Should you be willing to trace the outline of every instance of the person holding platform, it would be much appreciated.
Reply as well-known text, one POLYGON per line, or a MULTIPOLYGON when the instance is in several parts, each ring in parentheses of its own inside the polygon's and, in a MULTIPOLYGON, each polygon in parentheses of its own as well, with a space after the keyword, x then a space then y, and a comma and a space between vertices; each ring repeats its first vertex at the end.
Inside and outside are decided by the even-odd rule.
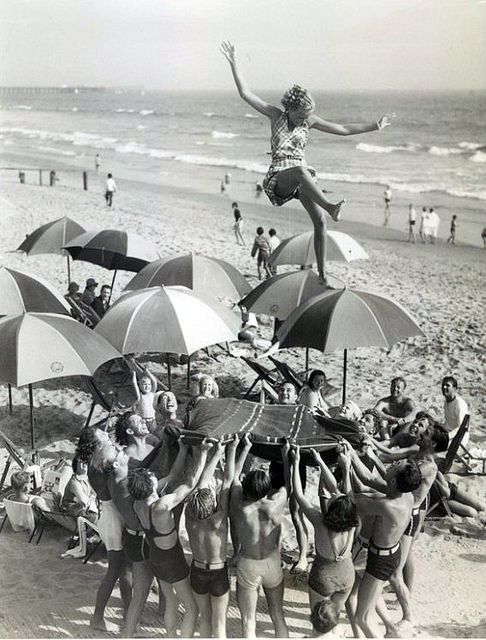
POLYGON ((340 213, 345 200, 334 203, 329 202, 315 181, 316 171, 306 165, 305 152, 309 131, 313 128, 331 134, 346 136, 380 130, 389 125, 395 114, 386 114, 376 121, 363 125, 342 125, 326 121, 314 114, 315 103, 309 92, 296 84, 282 96, 283 109, 267 103, 250 90, 239 69, 234 45, 229 42, 223 42, 220 50, 229 63, 238 92, 241 98, 257 111, 271 119, 271 149, 272 161, 263 183, 263 188, 273 205, 280 206, 294 198, 298 198, 310 216, 314 229, 314 243, 318 272, 321 283, 327 287, 325 271, 326 247, 326 211, 336 223, 340 218, 340 213))

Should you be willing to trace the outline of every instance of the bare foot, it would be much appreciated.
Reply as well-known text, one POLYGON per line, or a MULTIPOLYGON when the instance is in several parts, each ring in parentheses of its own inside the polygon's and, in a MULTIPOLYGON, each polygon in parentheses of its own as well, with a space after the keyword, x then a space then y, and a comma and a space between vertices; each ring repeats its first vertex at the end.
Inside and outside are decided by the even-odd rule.
POLYGON ((119 626, 113 623, 105 621, 104 618, 100 619, 96 619, 92 618, 90 621, 90 626, 92 629, 109 632, 119 632, 120 629, 119 626))
POLYGON ((330 208, 329 213, 331 217, 335 222, 339 222, 341 217, 341 209, 346 203, 346 199, 341 200, 341 201, 334 205, 330 208))
POLYGON ((291 575, 292 574, 300 574, 307 573, 308 565, 307 559, 305 557, 304 559, 300 559, 295 563, 293 565, 290 570, 291 575))
POLYGON ((390 625, 387 629, 385 635, 386 638, 401 638, 402 636, 400 632, 396 626, 394 625, 390 625))
POLYGON ((319 275, 319 284, 326 288, 326 289, 335 290, 335 287, 331 286, 328 282, 326 277, 324 275, 320 274, 319 275))

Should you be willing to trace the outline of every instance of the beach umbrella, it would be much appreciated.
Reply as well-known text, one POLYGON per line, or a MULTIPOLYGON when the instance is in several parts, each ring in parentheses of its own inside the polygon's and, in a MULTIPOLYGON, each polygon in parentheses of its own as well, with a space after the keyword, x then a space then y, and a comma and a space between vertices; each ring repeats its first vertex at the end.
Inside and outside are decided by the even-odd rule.
POLYGON ((112 359, 122 357, 106 340, 72 318, 58 314, 44 313, 25 313, 17 316, 3 318, 0 322, 0 381, 18 387, 29 385, 32 448, 35 448, 32 383, 57 378, 76 375, 92 376, 100 365, 112 359))
POLYGON ((146 352, 175 353, 189 356, 198 350, 214 344, 236 340, 240 325, 240 319, 222 304, 211 298, 203 298, 187 288, 178 286, 166 287, 162 286, 128 292, 119 298, 96 326, 95 331, 105 338, 122 354, 146 352))
MULTIPOLYGON (((269 263, 274 266, 290 264, 307 265, 316 263, 314 247, 314 232, 305 232, 283 240, 277 248, 271 255, 269 259, 269 263)), ((368 255, 361 245, 350 236, 342 232, 334 231, 327 231, 327 250, 326 261, 344 261, 349 262, 361 259, 368 259, 368 255)))
POLYGON ((69 307, 63 297, 47 282, 39 277, 35 278, 27 274, 0 265, 0 316, 18 315, 25 312, 46 312, 64 314, 70 314, 69 307))
POLYGON ((66 243, 65 248, 74 260, 80 260, 92 263, 114 271, 112 282, 112 290, 115 281, 117 270, 122 270, 138 272, 149 263, 160 258, 159 254, 155 246, 148 240, 136 234, 116 229, 106 229, 99 231, 86 232, 66 243))
POLYGON ((126 286, 125 291, 163 285, 167 286, 180 285, 184 286, 203 296, 226 297, 237 300, 250 291, 251 287, 237 268, 225 261, 207 256, 190 253, 185 255, 169 258, 154 261, 143 268, 126 286))
POLYGON ((55 254, 66 255, 67 260, 68 282, 71 282, 70 273, 70 266, 69 255, 62 249, 66 244, 74 238, 86 231, 81 225, 66 216, 47 223, 39 227, 26 237, 17 250, 25 252, 27 255, 48 254, 55 254))
POLYGON ((390 348, 394 344, 411 336, 424 335, 414 318, 398 303, 384 296, 365 291, 349 289, 329 290, 306 301, 293 311, 277 331, 278 342, 271 348, 270 352, 281 348, 300 347, 313 348, 325 352, 331 352, 344 349, 343 384, 343 404, 346 396, 347 352, 348 348, 373 346, 390 348))

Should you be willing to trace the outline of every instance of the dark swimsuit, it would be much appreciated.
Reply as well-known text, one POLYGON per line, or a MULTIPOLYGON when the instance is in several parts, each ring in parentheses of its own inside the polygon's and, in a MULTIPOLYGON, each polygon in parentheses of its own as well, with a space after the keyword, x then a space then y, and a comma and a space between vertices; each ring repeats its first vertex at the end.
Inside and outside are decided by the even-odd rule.
POLYGON ((162 549, 156 545, 155 540, 157 538, 167 537, 178 530, 174 527, 170 532, 162 533, 156 530, 153 524, 152 517, 152 504, 149 508, 149 515, 150 529, 144 528, 149 544, 149 563, 155 576, 160 579, 168 583, 173 584, 186 578, 189 574, 189 567, 186 561, 183 549, 178 538, 174 547, 166 550, 162 549))
POLYGON ((366 572, 379 580, 388 581, 399 565, 401 556, 399 543, 392 547, 388 548, 379 547, 370 541, 367 560, 366 572))
POLYGON ((227 593, 230 589, 229 574, 228 568, 226 564, 217 568, 211 568, 212 565, 193 560, 190 571, 190 580, 191 586, 194 592, 200 595, 204 595, 209 594, 214 597, 220 597, 227 593))

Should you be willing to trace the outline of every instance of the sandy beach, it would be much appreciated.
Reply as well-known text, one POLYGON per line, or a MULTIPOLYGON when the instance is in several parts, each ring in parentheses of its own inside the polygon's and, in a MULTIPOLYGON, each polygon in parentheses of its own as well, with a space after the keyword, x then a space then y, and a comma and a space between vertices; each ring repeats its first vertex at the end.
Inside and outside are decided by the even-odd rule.
MULTIPOLYGON (((449 246, 441 238, 435 245, 406 243, 405 218, 406 195, 400 201, 402 219, 386 229, 376 225, 382 207, 381 190, 346 184, 349 208, 338 228, 354 237, 369 252, 370 260, 351 263, 330 263, 329 271, 354 287, 388 295, 403 305, 416 319, 427 337, 409 339, 386 351, 378 349, 360 349, 349 352, 348 396, 365 409, 387 394, 391 378, 398 375, 406 377, 409 392, 420 406, 442 416, 441 378, 450 373, 457 378, 472 415, 471 440, 477 447, 486 448, 485 365, 485 302, 486 250, 466 244, 449 246)), ((61 180, 55 188, 18 183, 15 175, 3 173, 0 189, 0 264, 46 278, 62 295, 67 291, 66 258, 50 255, 27 257, 14 251, 28 233, 45 222, 67 215, 87 228, 120 228, 151 238, 163 257, 192 252, 225 259, 241 270, 253 287, 257 284, 256 264, 249 254, 256 226, 275 227, 281 238, 309 229, 308 219, 297 207, 271 208, 264 200, 254 201, 241 186, 223 197, 216 193, 217 175, 215 168, 206 180, 207 188, 197 187, 202 174, 185 174, 178 184, 168 179, 157 184, 143 182, 133 173, 117 179, 118 189, 112 211, 103 204, 102 179, 90 174, 90 191, 82 191, 80 174, 60 173, 61 180), (233 219, 230 204, 233 197, 241 201, 247 247, 236 246, 232 229, 233 219)), ((88 624, 94 603, 94 594, 106 563, 100 552, 86 566, 79 561, 59 558, 67 536, 65 532, 48 530, 39 545, 27 544, 27 533, 14 534, 8 524, 0 536, 0 637, 92 637, 88 624)), ((456 517, 429 522, 415 549, 418 558, 414 606, 417 621, 409 635, 428 637, 486 637, 486 531, 484 521, 469 521, 456 517), (452 532, 459 523, 470 535, 458 536, 452 532)), ((87 416, 91 402, 81 379, 63 379, 34 385, 36 431, 42 459, 71 455, 76 437, 87 416)), ((253 350, 247 345, 235 343, 231 357, 221 354, 216 361, 203 354, 193 360, 192 371, 209 373, 217 379, 222 397, 237 396, 252 383, 253 376, 239 356, 253 356, 253 350)), ((13 390, 14 414, 9 416, 6 386, 0 386, 0 429, 20 447, 29 448, 29 410, 27 389, 13 390)), ((286 609, 293 638, 310 634, 305 585, 286 572, 286 609)), ((322 368, 334 384, 341 385, 342 354, 311 351, 310 366, 322 368)), ((80 261, 72 264, 72 279, 82 285, 92 275, 99 283, 111 282, 112 273, 80 261)), ((181 414, 189 397, 184 366, 173 368, 173 388, 179 400, 181 414)), ((460 477, 461 487, 486 500, 486 479, 480 476, 460 477)), ((155 604, 150 604, 143 628, 147 634, 164 635, 155 618, 155 604)), ((282 358, 298 370, 304 369, 304 351, 293 349, 281 353, 282 358)), ((236 637, 240 632, 234 596, 229 615, 229 636, 236 637)), ((107 618, 121 623, 120 598, 116 591, 107 618)), ((114 292, 115 300, 134 274, 119 271, 114 292)), ((260 613, 258 623, 259 636, 273 635, 268 615, 260 613)), ((284 550, 290 559, 296 543, 289 525, 284 540, 284 550)), ((164 380, 166 368, 155 360, 148 365, 164 380)), ((262 336, 270 337, 270 319, 262 318, 262 336)), ((350 635, 350 627, 344 623, 336 635, 350 635)), ((5 450, 0 450, 0 471, 6 460, 5 450)), ((443 207, 455 208, 451 198, 443 207)), ((394 607, 390 593, 386 600, 394 607)))

